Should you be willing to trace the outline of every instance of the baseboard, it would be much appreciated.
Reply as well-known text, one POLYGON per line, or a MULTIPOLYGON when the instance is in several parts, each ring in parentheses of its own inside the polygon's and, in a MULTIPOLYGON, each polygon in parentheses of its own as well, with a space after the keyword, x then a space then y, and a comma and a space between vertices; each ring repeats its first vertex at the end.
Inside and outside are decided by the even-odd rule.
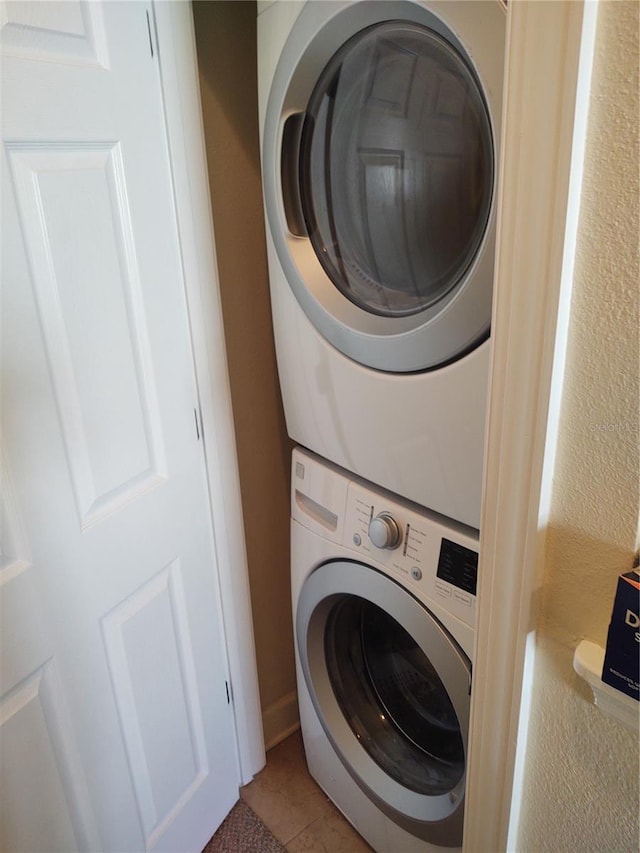
POLYGON ((299 716, 296 690, 294 690, 277 700, 262 711, 262 718, 265 746, 265 750, 268 750, 283 740, 299 728, 299 716))

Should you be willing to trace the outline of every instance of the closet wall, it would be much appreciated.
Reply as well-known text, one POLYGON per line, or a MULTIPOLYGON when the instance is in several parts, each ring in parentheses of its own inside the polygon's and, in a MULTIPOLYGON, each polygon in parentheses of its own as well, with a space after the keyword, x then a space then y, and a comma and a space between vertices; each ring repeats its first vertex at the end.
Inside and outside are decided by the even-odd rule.
POLYGON ((267 748, 286 736, 298 722, 289 580, 289 494, 290 446, 286 433, 280 397, 271 324, 259 153, 256 66, 256 3, 250 2, 197 0, 193 4, 209 176, 240 475, 262 711, 267 748))

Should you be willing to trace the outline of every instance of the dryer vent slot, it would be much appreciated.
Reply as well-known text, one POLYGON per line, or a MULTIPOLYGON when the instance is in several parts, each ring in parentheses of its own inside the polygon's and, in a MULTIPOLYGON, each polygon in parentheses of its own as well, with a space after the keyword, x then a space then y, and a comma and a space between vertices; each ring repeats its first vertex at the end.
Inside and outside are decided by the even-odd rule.
POLYGON ((338 520, 338 516, 300 491, 296 490, 295 493, 296 503, 304 513, 329 531, 334 532, 337 528, 338 520))

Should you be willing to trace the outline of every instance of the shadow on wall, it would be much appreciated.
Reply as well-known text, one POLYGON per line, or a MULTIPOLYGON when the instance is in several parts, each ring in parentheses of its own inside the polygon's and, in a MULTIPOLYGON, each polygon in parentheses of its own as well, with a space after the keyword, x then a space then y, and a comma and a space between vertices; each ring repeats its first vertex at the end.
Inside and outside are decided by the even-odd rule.
POLYGON ((542 591, 540 631, 573 650, 582 639, 588 639, 604 647, 619 575, 633 567, 634 557, 633 551, 614 542, 588 536, 581 530, 552 525, 547 530, 546 555, 546 568, 542 591))
POLYGON ((219 112, 223 114, 228 129, 236 144, 243 149, 245 162, 251 165, 253 172, 260 181, 260 159, 258 142, 256 81, 257 77, 257 60, 255 47, 256 5, 248 0, 194 0, 193 9, 198 47, 201 83, 204 79, 215 97, 219 112))
POLYGON ((250 2, 201 1, 193 3, 202 103, 224 325, 239 466, 263 721, 267 718, 273 731, 264 731, 268 744, 297 719, 289 573, 289 476, 291 444, 286 434, 277 374, 271 320, 260 171, 256 69, 256 3, 250 2))

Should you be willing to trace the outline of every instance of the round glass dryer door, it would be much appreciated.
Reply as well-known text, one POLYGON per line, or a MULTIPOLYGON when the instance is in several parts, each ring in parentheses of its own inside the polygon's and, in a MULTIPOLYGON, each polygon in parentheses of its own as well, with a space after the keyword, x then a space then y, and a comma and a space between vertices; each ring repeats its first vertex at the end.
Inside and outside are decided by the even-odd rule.
POLYGON ((484 99, 471 69, 449 43, 425 26, 384 21, 354 36, 326 66, 312 94, 303 127, 301 150, 301 200, 306 229, 317 256, 336 288, 363 310, 389 317, 420 313, 445 297, 461 281, 479 250, 488 220, 493 188, 493 156, 491 130, 484 99))
POLYGON ((321 565, 305 581, 295 610, 297 649, 308 692, 324 732, 352 778, 383 812, 414 836, 445 847, 461 845, 470 698, 470 665, 468 659, 436 618, 401 585, 376 570, 356 562, 335 560, 321 565))
POLYGON ((266 110, 263 141, 263 179, 268 222, 282 270, 302 309, 320 333, 341 352, 364 365, 393 373, 430 370, 461 358, 487 338, 490 325, 495 237, 496 136, 502 93, 504 9, 499 2, 439 3, 437 16, 428 6, 399 0, 364 0, 354 3, 306 4, 295 22, 277 64, 266 110))

